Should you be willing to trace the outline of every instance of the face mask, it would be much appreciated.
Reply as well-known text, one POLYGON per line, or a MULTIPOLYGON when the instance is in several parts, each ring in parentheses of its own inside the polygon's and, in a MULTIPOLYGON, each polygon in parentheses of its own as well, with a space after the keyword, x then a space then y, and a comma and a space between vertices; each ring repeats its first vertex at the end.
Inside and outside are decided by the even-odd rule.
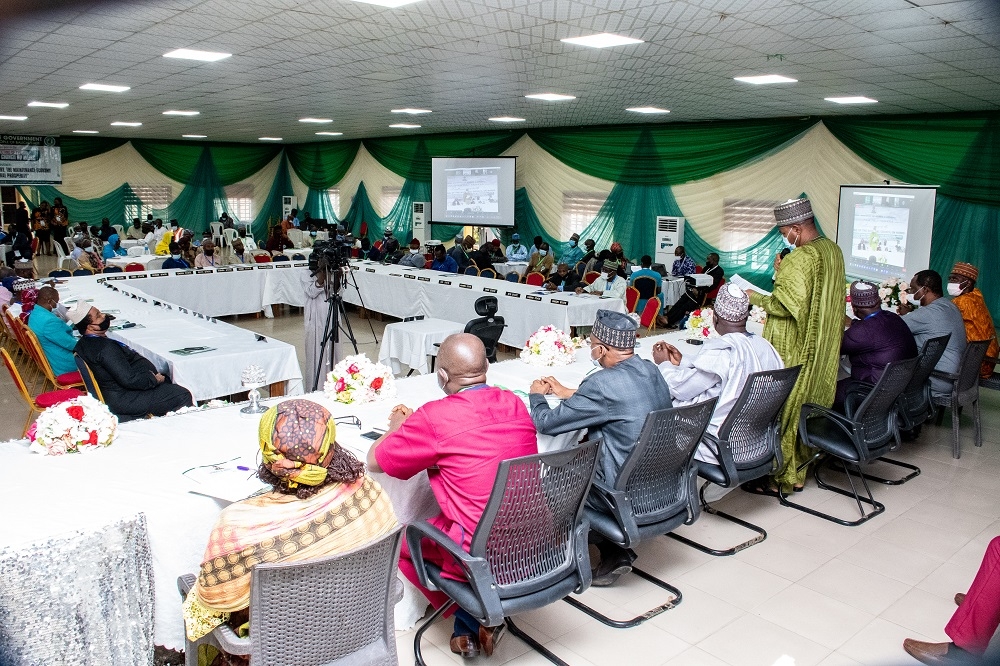
POLYGON ((311 233, 310 231, 310 236, 315 237, 317 236, 317 232, 313 231, 311 233))
POLYGON ((419 247, 418 249, 412 249, 411 247, 410 252, 410 253, 415 255, 420 253, 419 247))
POLYGON ((947 291, 950 296, 955 297, 961 295, 962 291, 962 287, 960 283, 949 282, 947 286, 947 291))
POLYGON ((915 295, 921 291, 921 289, 918 289, 916 292, 907 295, 908 300, 911 305, 920 305, 920 299, 915 295))
POLYGON ((174 254, 170 256, 172 257, 172 259, 176 260, 180 260, 181 256, 180 254, 174 254))
POLYGON ((519 242, 517 241, 512 241, 512 247, 516 247, 515 248, 519 246, 519 242))
POLYGON ((114 318, 114 317, 110 315, 106 315, 105 319, 98 325, 100 331, 106 331, 109 329, 111 322, 114 318))
POLYGON ((600 358, 595 358, 591 355, 591 360, 593 365, 596 367, 601 367, 600 364, 600 358))
POLYGON ((213 256, 214 252, 214 249, 205 249, 203 253, 207 256, 213 256))
POLYGON ((569 246, 572 248, 577 246, 577 242, 574 240, 570 240, 569 242, 569 246))
POLYGON ((547 252, 546 250, 539 250, 539 255, 544 257, 545 255, 546 257, 547 252))
POLYGON ((786 247, 790 249, 790 250, 794 250, 799 236, 797 235, 794 242, 786 237, 784 240, 786 247))

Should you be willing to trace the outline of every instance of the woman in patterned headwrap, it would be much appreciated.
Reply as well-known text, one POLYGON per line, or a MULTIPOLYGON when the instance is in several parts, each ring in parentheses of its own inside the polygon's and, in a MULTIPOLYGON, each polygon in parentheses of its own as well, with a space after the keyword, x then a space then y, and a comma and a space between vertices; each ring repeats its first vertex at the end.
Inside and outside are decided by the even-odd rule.
MULTIPOLYGON (((259 441, 263 460, 257 472, 259 478, 273 487, 272 491, 238 502, 223 509, 211 533, 197 580, 184 603, 184 617, 188 638, 198 640, 225 621, 238 627, 247 619, 252 568, 259 563, 314 559, 358 548, 391 532, 398 525, 388 495, 365 472, 364 465, 335 442, 335 425, 329 412, 321 404, 295 398, 271 408, 260 418, 259 441)), ((209 663, 214 655, 199 655, 199 662, 209 663)))

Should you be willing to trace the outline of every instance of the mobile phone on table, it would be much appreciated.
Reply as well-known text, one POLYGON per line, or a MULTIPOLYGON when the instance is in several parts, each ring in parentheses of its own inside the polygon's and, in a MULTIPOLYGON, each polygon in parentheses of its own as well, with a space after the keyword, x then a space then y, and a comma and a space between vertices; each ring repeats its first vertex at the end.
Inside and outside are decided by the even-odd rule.
POLYGON ((386 434, 386 431, 374 429, 362 434, 361 437, 374 441, 377 440, 385 434, 386 434))

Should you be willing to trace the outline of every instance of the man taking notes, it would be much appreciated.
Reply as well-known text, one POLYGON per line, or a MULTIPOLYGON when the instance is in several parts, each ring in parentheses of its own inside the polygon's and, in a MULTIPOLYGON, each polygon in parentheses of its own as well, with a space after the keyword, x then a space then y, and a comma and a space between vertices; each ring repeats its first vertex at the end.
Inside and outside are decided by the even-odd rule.
POLYGON ((608 298, 619 298, 624 300, 626 291, 628 285, 626 279, 618 276, 619 263, 613 260, 604 260, 602 268, 603 274, 590 285, 580 286, 575 289, 577 294, 587 293, 608 298))

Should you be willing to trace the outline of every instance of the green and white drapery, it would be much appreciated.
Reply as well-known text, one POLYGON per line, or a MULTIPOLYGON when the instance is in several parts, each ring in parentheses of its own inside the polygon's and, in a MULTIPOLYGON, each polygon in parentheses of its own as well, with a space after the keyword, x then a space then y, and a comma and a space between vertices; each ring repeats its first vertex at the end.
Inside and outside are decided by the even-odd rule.
MULTIPOLYGON (((282 195, 295 194, 300 209, 378 237, 386 227, 405 239, 410 231, 410 203, 430 200, 430 156, 517 156, 515 224, 524 237, 542 236, 559 255, 569 234, 563 205, 568 192, 604 202, 581 236, 604 246, 619 240, 630 258, 653 253, 653 219, 657 214, 686 216, 685 245, 700 261, 707 252, 718 251, 728 275, 737 271, 760 286, 768 286, 771 259, 782 243, 773 230, 747 247, 728 247, 723 232, 723 210, 726 199, 781 200, 807 193, 824 233, 835 238, 839 184, 893 182, 940 185, 931 267, 946 275, 956 259, 978 264, 985 295, 994 311, 1000 311, 1000 291, 990 288, 1000 277, 1000 268, 988 260, 1000 233, 1000 112, 918 116, 807 118, 503 131, 423 135, 289 145, 213 144, 170 141, 63 137, 64 184, 58 187, 22 187, 21 194, 32 204, 61 195, 74 220, 96 223, 104 216, 120 222, 130 215, 149 186, 170 186, 170 204, 158 213, 199 231, 228 207, 225 188, 237 184, 254 193, 254 235, 263 236, 268 225, 280 219, 282 195), (331 188, 339 189, 338 208, 329 195, 331 188)), ((446 241, 459 229, 435 224, 433 236, 446 241)))

